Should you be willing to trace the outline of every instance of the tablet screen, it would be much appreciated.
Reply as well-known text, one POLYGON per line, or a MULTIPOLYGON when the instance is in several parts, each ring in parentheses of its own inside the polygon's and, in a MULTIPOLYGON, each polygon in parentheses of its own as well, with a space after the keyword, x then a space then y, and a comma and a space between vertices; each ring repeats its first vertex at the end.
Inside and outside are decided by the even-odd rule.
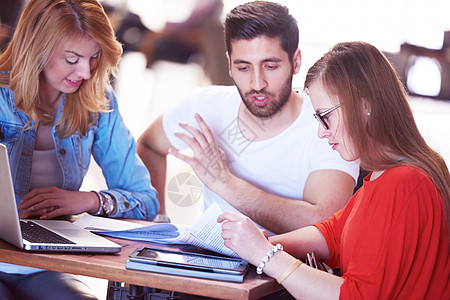
POLYGON ((236 273, 243 273, 247 268, 247 262, 241 259, 224 257, 215 257, 208 255, 173 251, 158 249, 144 247, 144 248, 138 250, 129 257, 132 258, 139 258, 141 262, 156 263, 156 264, 174 267, 180 267, 193 268, 205 271, 226 271, 236 273))

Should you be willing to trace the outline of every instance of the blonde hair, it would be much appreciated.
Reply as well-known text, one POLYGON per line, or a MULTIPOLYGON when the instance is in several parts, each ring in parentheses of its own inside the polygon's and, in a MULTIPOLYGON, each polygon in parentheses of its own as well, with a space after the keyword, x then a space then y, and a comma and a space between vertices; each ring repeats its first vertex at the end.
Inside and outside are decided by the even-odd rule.
POLYGON ((77 91, 71 94, 67 94, 62 117, 58 122, 60 135, 65 138, 77 131, 82 135, 86 134, 87 130, 96 120, 98 113, 109 110, 108 100, 105 96, 105 88, 110 83, 110 79, 115 73, 122 50, 120 43, 116 40, 114 31, 100 3, 95 0, 31 0, 26 7, 20 19, 14 35, 9 45, 0 58, 0 86, 9 88, 15 93, 15 105, 29 117, 29 121, 23 128, 33 128, 30 125, 32 121, 38 122, 43 117, 39 107, 40 100, 39 89, 39 77, 47 63, 51 52, 60 43, 62 39, 77 35, 91 38, 99 44, 101 49, 97 65, 91 71, 91 78, 83 82, 77 91))
POLYGON ((394 69, 385 56, 376 48, 368 43, 360 42, 338 43, 311 67, 306 76, 305 87, 309 86, 316 80, 321 80, 328 94, 334 96, 340 102, 345 126, 359 157, 363 168, 369 170, 381 170, 400 165, 411 165, 421 170, 432 179, 442 196, 448 225, 450 224, 450 175, 444 159, 435 151, 429 147, 417 128, 412 111, 407 100, 406 92, 394 69), (395 160, 392 154, 406 159, 395 160), (371 113, 367 118, 367 111, 371 113))

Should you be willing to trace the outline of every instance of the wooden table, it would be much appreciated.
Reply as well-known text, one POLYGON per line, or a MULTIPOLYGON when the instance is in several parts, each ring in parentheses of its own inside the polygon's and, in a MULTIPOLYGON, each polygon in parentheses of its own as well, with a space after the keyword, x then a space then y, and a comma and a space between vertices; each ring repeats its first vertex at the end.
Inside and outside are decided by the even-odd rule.
POLYGON ((242 283, 238 283, 179 276, 125 269, 125 264, 130 253, 140 246, 149 245, 146 243, 110 238, 115 242, 123 246, 122 250, 117 254, 65 254, 43 253, 34 253, 18 249, 0 239, 0 261, 3 262, 61 272, 88 276, 118 282, 123 282, 131 285, 144 286, 159 289, 209 297, 225 299, 256 299, 272 293, 283 288, 273 279, 264 275, 257 275, 253 266, 249 270, 242 283))

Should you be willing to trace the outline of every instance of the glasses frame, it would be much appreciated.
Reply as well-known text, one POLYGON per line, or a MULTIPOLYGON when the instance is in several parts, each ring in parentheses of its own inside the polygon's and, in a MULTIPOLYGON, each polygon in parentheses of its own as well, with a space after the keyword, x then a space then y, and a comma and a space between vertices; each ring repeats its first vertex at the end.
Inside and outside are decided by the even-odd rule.
POLYGON ((321 113, 315 114, 313 114, 313 115, 318 122, 322 125, 325 130, 328 130, 329 128, 329 126, 325 120, 323 120, 323 117, 330 113, 341 106, 342 105, 338 104, 321 113))

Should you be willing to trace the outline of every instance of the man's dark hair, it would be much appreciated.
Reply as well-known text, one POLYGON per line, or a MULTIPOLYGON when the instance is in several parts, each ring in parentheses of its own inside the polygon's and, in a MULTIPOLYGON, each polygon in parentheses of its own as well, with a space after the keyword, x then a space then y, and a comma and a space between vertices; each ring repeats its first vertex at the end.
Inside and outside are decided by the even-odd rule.
POLYGON ((236 7, 227 14, 224 23, 225 42, 228 53, 231 55, 231 42, 238 40, 250 40, 261 36, 265 36, 269 38, 279 38, 280 40, 282 49, 287 52, 289 59, 292 60, 295 52, 298 47, 299 39, 299 32, 297 22, 292 15, 290 15, 287 7, 283 5, 266 1, 254 1, 236 7))

